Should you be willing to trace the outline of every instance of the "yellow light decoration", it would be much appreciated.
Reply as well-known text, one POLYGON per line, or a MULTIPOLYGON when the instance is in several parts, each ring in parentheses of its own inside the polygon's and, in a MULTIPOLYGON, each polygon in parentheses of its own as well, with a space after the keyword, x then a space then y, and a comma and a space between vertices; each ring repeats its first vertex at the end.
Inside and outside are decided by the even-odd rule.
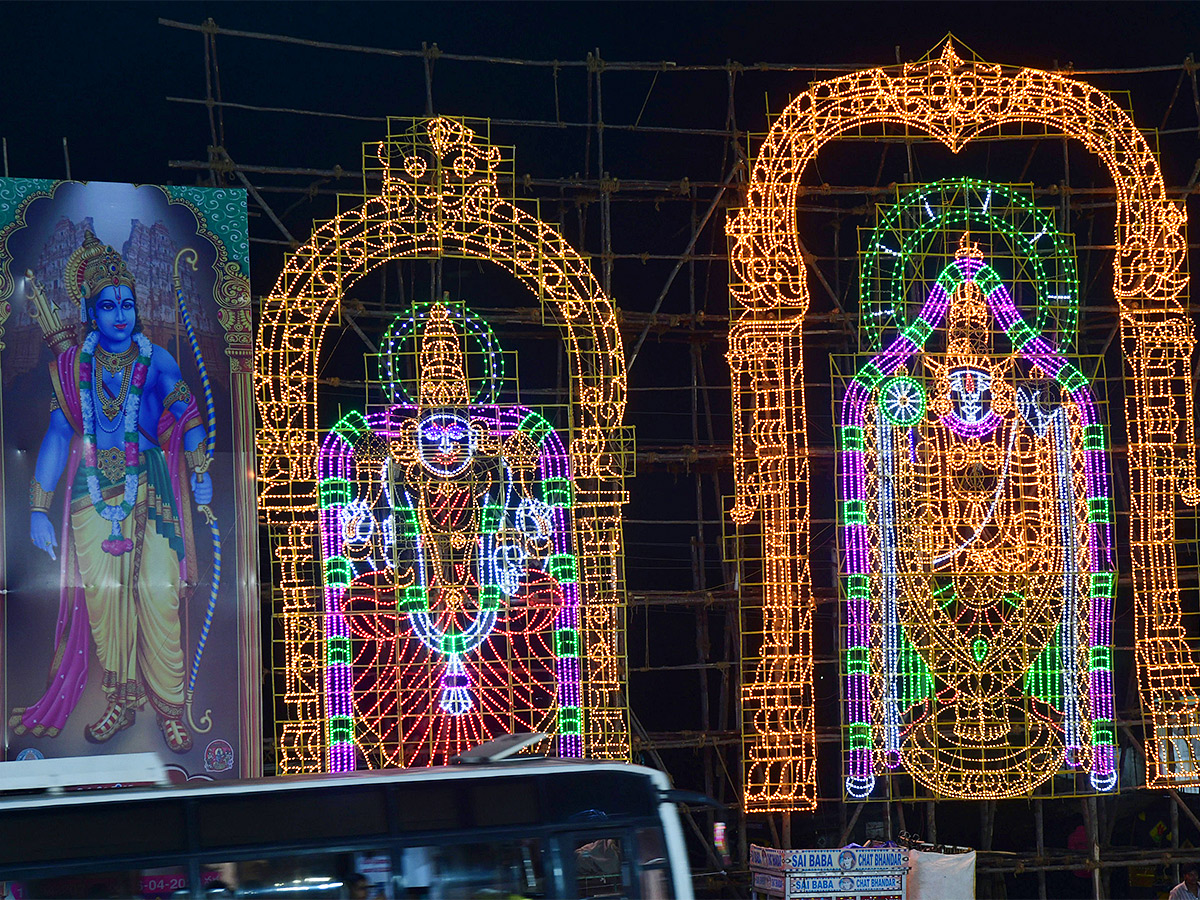
POLYGON ((621 509, 628 497, 623 485, 633 457, 631 430, 622 424, 626 390, 624 357, 614 311, 583 258, 552 227, 499 192, 498 175, 512 182, 512 158, 487 140, 487 123, 440 117, 429 119, 389 119, 386 139, 365 147, 363 195, 339 197, 344 212, 316 228, 310 241, 289 255, 272 295, 263 301, 258 337, 256 382, 259 416, 260 506, 270 528, 283 637, 282 708, 278 716, 279 772, 319 772, 346 762, 332 759, 335 747, 345 748, 346 723, 330 717, 327 653, 345 648, 327 646, 318 524, 318 468, 317 375, 323 337, 337 321, 342 297, 363 275, 389 260, 457 257, 493 261, 530 289, 543 305, 544 320, 561 328, 571 368, 573 406, 569 431, 569 459, 574 481, 575 548, 580 599, 583 672, 583 754, 596 758, 627 759, 630 753, 628 718, 622 689, 624 588, 621 561, 621 509), (367 192, 366 177, 382 178, 380 193, 367 192))
POLYGON ((810 301, 796 218, 797 187, 823 144, 842 137, 862 136, 886 122, 929 135, 956 153, 974 138, 1042 127, 1078 140, 1101 160, 1113 178, 1117 196, 1114 295, 1120 305, 1122 339, 1127 362, 1125 392, 1128 430, 1131 546, 1138 675, 1143 704, 1155 728, 1148 764, 1148 782, 1156 786, 1200 781, 1194 765, 1167 765, 1157 746, 1170 735, 1200 736, 1200 669, 1187 646, 1182 626, 1175 544, 1176 503, 1197 501, 1190 356, 1195 336, 1182 299, 1187 285, 1184 208, 1167 198, 1160 166, 1132 119, 1105 94, 1083 82, 1050 72, 961 60, 948 40, 939 57, 902 66, 897 73, 875 68, 818 83, 791 102, 773 123, 754 164, 746 207, 730 222, 733 310, 730 358, 733 374, 736 495, 731 517, 741 525, 759 513, 763 535, 764 579, 761 646, 747 646, 744 655, 749 671, 743 694, 747 810, 809 810, 815 805, 814 734, 811 688, 810 510, 807 466, 808 442, 802 394, 803 319, 810 301))

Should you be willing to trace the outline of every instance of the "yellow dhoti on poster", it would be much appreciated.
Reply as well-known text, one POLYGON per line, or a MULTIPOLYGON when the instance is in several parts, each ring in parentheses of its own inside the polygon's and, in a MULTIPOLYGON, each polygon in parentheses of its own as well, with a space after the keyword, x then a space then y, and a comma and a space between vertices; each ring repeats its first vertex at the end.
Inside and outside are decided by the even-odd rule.
MULTIPOLYGON (((116 556, 102 550, 102 542, 111 536, 111 523, 97 514, 86 492, 76 493, 71 512, 72 547, 86 599, 91 632, 103 675, 103 690, 127 708, 141 708, 148 697, 155 710, 166 718, 181 718, 184 698, 184 667, 179 612, 183 542, 174 505, 161 488, 169 486, 162 451, 154 449, 142 453, 146 463, 141 469, 134 512, 121 523, 121 537, 133 540, 133 551, 116 556)), ((119 502, 124 485, 113 485, 103 492, 106 503, 119 502)))

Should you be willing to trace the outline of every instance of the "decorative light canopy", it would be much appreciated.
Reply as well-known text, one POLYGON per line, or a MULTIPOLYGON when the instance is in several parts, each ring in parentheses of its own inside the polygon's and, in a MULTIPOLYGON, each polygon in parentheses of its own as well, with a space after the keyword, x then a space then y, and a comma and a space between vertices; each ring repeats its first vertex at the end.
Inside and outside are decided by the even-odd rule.
POLYGON ((1149 783, 1170 784, 1200 781, 1200 768, 1167 761, 1159 747, 1173 734, 1200 738, 1200 669, 1187 645, 1181 619, 1176 546, 1176 502, 1197 500, 1190 358, 1194 343, 1193 327, 1181 302, 1187 283, 1183 206, 1168 199, 1159 165, 1137 125, 1109 97, 1086 83, 1054 73, 961 60, 948 40, 940 56, 892 70, 870 69, 821 82, 796 98, 774 121, 753 165, 746 206, 730 223, 733 308, 729 358, 733 372, 735 495, 731 516, 744 529, 757 516, 761 526, 762 603, 744 603, 747 677, 743 692, 747 810, 810 810, 815 804, 815 730, 813 721, 808 443, 803 390, 803 319, 809 304, 806 268, 796 220, 797 187, 821 147, 832 139, 875 136, 887 124, 930 135, 954 152, 981 135, 1029 134, 1035 128, 1076 139, 1098 156, 1117 186, 1113 293, 1121 307, 1130 493, 1130 539, 1139 686, 1157 738, 1150 742, 1149 783))
MULTIPOLYGON (((378 590, 394 591, 406 571, 416 571, 415 528, 394 494, 391 516, 364 514, 380 493, 320 493, 325 478, 363 478, 369 461, 391 457, 390 441, 401 441, 394 458, 448 484, 466 473, 460 454, 497 450, 510 457, 524 444, 543 486, 527 480, 528 498, 551 508, 569 492, 573 530, 564 521, 541 570, 558 587, 539 581, 530 596, 552 597, 553 603, 530 602, 523 625, 510 618, 506 633, 529 635, 523 658, 544 660, 554 670, 549 701, 523 695, 508 722, 538 721, 560 736, 575 735, 558 749, 599 758, 627 758, 631 749, 622 683, 624 591, 621 566, 621 506, 628 501, 623 482, 633 458, 630 430, 621 424, 625 399, 625 363, 613 308, 582 257, 551 227, 500 193, 499 179, 512 184, 512 158, 486 140, 486 123, 440 118, 390 121, 386 139, 365 148, 363 195, 343 198, 344 212, 318 227, 307 244, 290 254, 276 287, 262 305, 256 378, 259 415, 260 505, 271 531, 282 636, 278 731, 280 772, 343 769, 353 765, 354 699, 351 583, 361 574, 353 553, 378 545, 391 521, 391 575, 372 581, 378 590), (443 257, 491 260, 530 289, 542 303, 546 322, 561 328, 571 369, 573 404, 567 420, 568 449, 548 431, 480 393, 486 382, 497 387, 498 357, 456 386, 449 346, 466 338, 472 352, 490 353, 484 329, 461 316, 430 340, 426 434, 401 430, 397 412, 345 418, 322 448, 317 419, 317 374, 323 336, 337 318, 342 297, 365 273, 390 260, 443 257), (578 648, 571 656, 567 631, 577 628, 578 648), (580 677, 558 671, 578 659, 580 677), (367 179, 382 179, 382 191, 367 192, 367 179), (576 610, 577 626, 558 619, 576 610), (577 601, 564 589, 573 576, 577 601), (568 708, 579 709, 578 722, 569 721, 568 708)), ((397 679, 412 682, 420 665, 438 682, 436 717, 455 719, 454 708, 494 702, 485 688, 492 676, 470 671, 465 645, 476 640, 495 612, 493 591, 474 590, 472 603, 456 606, 456 626, 411 594, 396 599, 389 636, 396 639, 401 618, 426 654, 425 664, 397 656, 397 679)), ((454 742, 405 732, 427 750, 387 755, 376 727, 389 715, 411 714, 411 710, 358 713, 380 764, 420 762, 454 742)), ((413 398, 393 371, 387 347, 429 331, 423 313, 394 324, 385 337, 385 380, 393 386, 389 406, 413 419, 413 398)))

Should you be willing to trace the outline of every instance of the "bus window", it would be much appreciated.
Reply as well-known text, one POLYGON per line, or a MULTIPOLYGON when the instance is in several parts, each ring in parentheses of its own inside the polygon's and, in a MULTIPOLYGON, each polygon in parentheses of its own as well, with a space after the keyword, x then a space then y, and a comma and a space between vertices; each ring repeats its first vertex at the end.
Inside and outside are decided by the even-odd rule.
POLYGON ((463 826, 462 815, 458 786, 452 783, 404 786, 399 789, 396 809, 400 831, 438 830, 458 828, 463 826))
POLYGON ((536 781, 529 778, 508 778, 504 779, 481 779, 471 787, 470 795, 473 814, 473 824, 477 827, 489 827, 523 825, 535 823, 541 820, 536 781))
MULTIPOLYGON (((186 866, 175 866, 103 871, 10 882, 7 894, 0 890, 0 897, 15 900, 74 897, 83 898, 134 898, 138 900, 161 900, 190 897, 191 893, 186 866)), ((200 873, 206 896, 218 896, 224 883, 222 871, 205 866, 200 873)))
POLYGON ((670 865, 666 853, 661 827, 638 828, 635 834, 635 844, 637 852, 637 867, 643 900, 667 900, 671 894, 670 865))
POLYGON ((574 895, 583 898, 604 898, 608 900, 624 900, 629 897, 629 881, 626 863, 627 856, 622 846, 621 833, 610 830, 574 834, 569 837, 567 845, 572 858, 574 895))
POLYGON ((420 898, 430 900, 468 900, 479 897, 542 898, 554 894, 547 891, 543 843, 539 838, 513 838, 465 844, 407 847, 402 851, 401 898, 420 898))
POLYGON ((111 812, 111 807, 97 812, 81 804, 77 806, 51 805, 45 808, 29 808, 6 811, 0 818, 0 864, 20 865, 73 858, 81 860, 138 854, 178 857, 186 851, 184 809, 181 802, 155 803, 141 802, 122 805, 118 813, 111 812), (119 822, 119 827, 105 827, 97 824, 107 814, 119 822))
POLYGON ((337 793, 337 803, 318 804, 310 793, 293 791, 267 792, 249 795, 214 796, 199 808, 200 846, 216 850, 223 847, 370 836, 388 832, 385 796, 378 789, 364 788, 347 788, 337 793))
POLYGON ((10 883, 11 897, 28 899, 73 897, 82 898, 137 898, 141 900, 158 900, 175 896, 188 896, 190 892, 186 866, 105 871, 57 876, 10 883))
POLYGON ((391 854, 385 852, 373 853, 355 853, 354 866, 355 873, 362 876, 361 880, 352 875, 348 881, 348 897, 352 900, 389 900, 393 899, 392 870, 391 854))
POLYGON ((390 900, 393 896, 387 850, 355 853, 311 853, 223 863, 205 862, 201 868, 217 870, 222 877, 218 885, 226 890, 223 894, 214 889, 214 885, 206 884, 205 895, 252 898, 348 898, 352 900, 390 900))
POLYGON ((603 771, 582 772, 548 778, 546 784, 550 818, 561 821, 591 821, 619 816, 657 816, 657 795, 651 784, 645 778, 631 777, 623 773, 603 771))

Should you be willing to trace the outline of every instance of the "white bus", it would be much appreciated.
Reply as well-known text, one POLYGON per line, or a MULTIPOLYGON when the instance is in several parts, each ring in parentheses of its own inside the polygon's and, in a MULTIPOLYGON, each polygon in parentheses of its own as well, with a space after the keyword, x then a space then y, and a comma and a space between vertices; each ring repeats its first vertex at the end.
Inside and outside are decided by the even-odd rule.
POLYGON ((112 897, 139 898, 193 897, 452 898, 693 898, 692 882, 676 802, 694 802, 702 796, 673 790, 666 775, 650 768, 612 762, 520 758, 424 769, 273 778, 243 781, 9 796, 0 800, 0 898, 112 897))

